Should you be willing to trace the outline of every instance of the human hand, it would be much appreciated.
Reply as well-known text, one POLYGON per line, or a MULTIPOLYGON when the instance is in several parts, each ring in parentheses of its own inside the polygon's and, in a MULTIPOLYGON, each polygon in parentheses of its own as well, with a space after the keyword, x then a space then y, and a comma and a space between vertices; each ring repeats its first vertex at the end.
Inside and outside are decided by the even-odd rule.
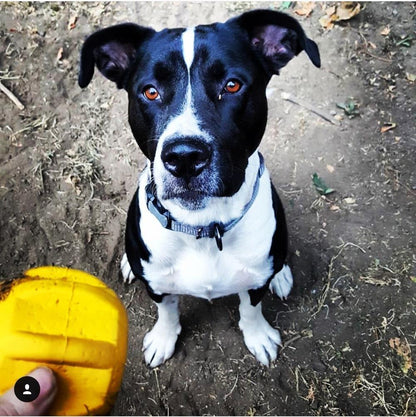
POLYGON ((27 375, 36 379, 40 386, 40 392, 38 397, 31 402, 23 402, 17 398, 14 392, 14 387, 11 388, 0 397, 0 415, 13 416, 36 415, 41 415, 45 414, 55 398, 57 391, 56 379, 54 373, 49 368, 41 367, 36 369, 27 375))

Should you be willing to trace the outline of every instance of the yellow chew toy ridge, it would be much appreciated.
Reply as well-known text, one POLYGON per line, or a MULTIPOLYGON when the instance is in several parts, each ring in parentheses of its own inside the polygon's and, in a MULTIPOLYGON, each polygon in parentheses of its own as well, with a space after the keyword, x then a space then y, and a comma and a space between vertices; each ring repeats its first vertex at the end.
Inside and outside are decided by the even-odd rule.
POLYGON ((56 373, 58 384, 58 393, 55 401, 49 411, 51 415, 83 415, 108 413, 116 398, 121 382, 126 357, 128 325, 126 311, 116 294, 97 278, 84 272, 67 268, 55 267, 40 267, 26 271, 23 278, 10 281, 0 281, 0 394, 12 387, 17 380, 39 366, 47 366, 56 373))

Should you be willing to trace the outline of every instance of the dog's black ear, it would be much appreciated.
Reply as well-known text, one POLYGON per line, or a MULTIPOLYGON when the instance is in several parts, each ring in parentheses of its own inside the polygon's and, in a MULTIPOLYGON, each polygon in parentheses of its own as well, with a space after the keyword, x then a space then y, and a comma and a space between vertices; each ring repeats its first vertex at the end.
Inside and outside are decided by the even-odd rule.
POLYGON ((112 81, 116 82, 118 88, 123 88, 126 75, 140 45, 147 37, 154 33, 153 29, 144 27, 131 23, 126 23, 109 27, 98 31, 89 36, 85 41, 81 50, 80 69, 78 81, 81 88, 87 87, 93 77, 95 64, 103 75, 112 81))
POLYGON ((297 20, 284 13, 268 10, 254 10, 245 13, 237 17, 230 20, 229 23, 233 23, 238 25, 247 32, 251 43, 255 49, 260 51, 268 70, 275 74, 279 74, 279 70, 287 64, 294 56, 299 54, 304 49, 314 65, 319 68, 320 66, 320 57, 319 50, 315 42, 307 38, 301 26, 297 20))

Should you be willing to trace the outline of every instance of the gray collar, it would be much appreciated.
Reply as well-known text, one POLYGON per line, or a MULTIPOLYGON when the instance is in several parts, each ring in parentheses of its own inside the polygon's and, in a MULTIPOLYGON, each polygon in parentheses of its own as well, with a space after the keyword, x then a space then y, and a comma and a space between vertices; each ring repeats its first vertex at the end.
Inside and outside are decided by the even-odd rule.
POLYGON ((231 229, 243 218, 253 204, 258 192, 260 179, 263 174, 265 169, 264 164, 264 159, 259 151, 259 154, 260 165, 254 186, 252 196, 249 202, 244 207, 240 216, 226 223, 218 222, 213 222, 205 226, 193 226, 179 222, 173 218, 169 211, 163 207, 163 206, 157 198, 153 191, 154 188, 150 182, 146 187, 147 205, 149 210, 157 219, 164 228, 170 230, 180 232, 194 236, 198 239, 207 237, 210 238, 215 238, 217 246, 220 251, 223 249, 222 238, 225 232, 229 231, 231 229))

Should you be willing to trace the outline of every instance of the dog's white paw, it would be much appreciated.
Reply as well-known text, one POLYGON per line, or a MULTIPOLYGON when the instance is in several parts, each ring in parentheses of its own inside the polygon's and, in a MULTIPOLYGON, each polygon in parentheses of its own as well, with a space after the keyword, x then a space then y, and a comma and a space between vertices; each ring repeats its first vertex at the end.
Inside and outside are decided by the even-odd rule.
POLYGON ((285 299, 289 294, 292 288, 293 284, 293 277, 289 266, 285 264, 281 270, 274 276, 270 283, 269 288, 272 293, 274 293, 282 299, 285 299))
POLYGON ((130 284, 136 278, 132 271, 129 263, 127 257, 127 256, 125 252, 122 258, 120 266, 124 282, 130 284))
POLYGON ((150 332, 145 335, 143 342, 143 347, 145 362, 152 368, 160 365, 167 360, 173 355, 177 338, 181 331, 181 327, 179 323, 169 327, 164 323, 158 321, 150 332))
POLYGON ((256 321, 248 321, 240 320, 239 326, 243 333, 245 343, 250 352, 255 356, 258 361, 267 366, 277 358, 278 346, 281 345, 281 340, 279 332, 270 325, 263 316, 259 316, 256 321))

